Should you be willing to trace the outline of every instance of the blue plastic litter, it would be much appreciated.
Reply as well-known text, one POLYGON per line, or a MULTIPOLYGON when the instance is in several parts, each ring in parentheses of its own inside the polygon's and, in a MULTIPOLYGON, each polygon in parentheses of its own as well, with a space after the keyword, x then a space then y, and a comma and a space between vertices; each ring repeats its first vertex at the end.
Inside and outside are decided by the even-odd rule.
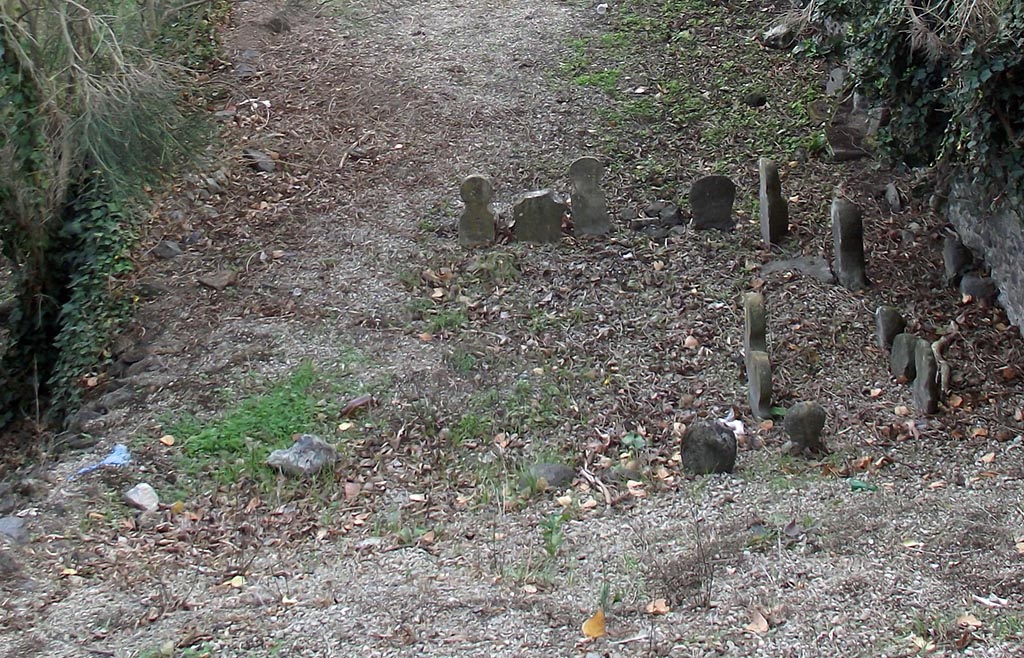
POLYGON ((83 467, 70 477, 69 480, 98 469, 104 466, 122 466, 128 464, 131 460, 131 456, 127 447, 122 444, 115 444, 110 452, 104 459, 97 463, 83 467))

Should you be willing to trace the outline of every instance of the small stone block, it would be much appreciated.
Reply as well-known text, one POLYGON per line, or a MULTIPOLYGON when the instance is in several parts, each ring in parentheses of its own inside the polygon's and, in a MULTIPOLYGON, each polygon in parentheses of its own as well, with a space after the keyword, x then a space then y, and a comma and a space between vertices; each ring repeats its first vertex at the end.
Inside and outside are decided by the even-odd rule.
POLYGON ((737 442, 734 433, 727 427, 720 423, 696 422, 689 426, 683 434, 681 455, 682 465, 687 472, 700 475, 712 473, 731 473, 735 467, 737 452, 737 442))
POLYGON ((893 340, 890 355, 890 371, 892 376, 903 382, 909 382, 914 380, 916 372, 915 353, 919 339, 912 334, 900 333, 893 340))
POLYGON ((539 190, 522 195, 513 207, 512 213, 515 230, 515 236, 518 241, 540 243, 558 243, 562 236, 562 222, 568 210, 566 205, 556 200, 554 193, 550 190, 539 190))
POLYGON ((743 295, 742 299, 744 314, 744 354, 745 360, 753 351, 768 352, 766 336, 767 326, 767 319, 763 294, 755 292, 748 292, 743 295))
POLYGON ((899 310, 892 306, 881 306, 876 309, 875 315, 876 331, 876 337, 878 345, 881 349, 886 350, 890 349, 896 336, 904 332, 907 323, 900 313, 899 310))
POLYGON ((689 193, 689 197, 693 219, 693 227, 698 230, 714 229, 718 230, 729 231, 735 227, 736 221, 732 214, 736 193, 736 186, 728 177, 717 175, 702 178, 694 182, 689 193))
POLYGON ((794 445, 798 450, 806 452, 819 452, 822 447, 821 435, 826 421, 826 413, 821 404, 815 401, 798 402, 787 410, 784 420, 784 427, 794 445))

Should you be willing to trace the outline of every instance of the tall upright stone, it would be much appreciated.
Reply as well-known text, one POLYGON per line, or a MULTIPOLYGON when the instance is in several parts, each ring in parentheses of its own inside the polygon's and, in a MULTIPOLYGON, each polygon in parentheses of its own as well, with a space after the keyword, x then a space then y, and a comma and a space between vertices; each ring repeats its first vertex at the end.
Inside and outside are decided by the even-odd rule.
POLYGON ((608 233, 612 228, 604 193, 600 185, 604 167, 598 159, 590 156, 584 156, 570 164, 569 173, 572 187, 571 204, 574 230, 577 235, 597 236, 608 233))
POLYGON ((869 286, 865 271, 865 257, 863 237, 864 232, 861 209, 854 204, 841 198, 835 198, 831 206, 831 216, 833 232, 834 253, 833 270, 840 284, 851 290, 861 290, 869 286))
POLYGON ((525 242, 546 243, 556 243, 560 241, 562 236, 562 222, 568 210, 567 205, 555 199, 555 194, 549 189, 525 193, 516 202, 513 207, 512 212, 516 240, 525 242))
POLYGON ((760 182, 759 193, 760 226, 763 243, 767 246, 779 244, 788 233, 789 229, 788 203, 782 194, 781 183, 777 166, 772 160, 765 158, 759 158, 759 176, 760 182))
POLYGON ((459 244, 465 247, 470 247, 492 243, 495 238, 495 215, 491 206, 493 194, 493 188, 488 178, 480 175, 471 175, 464 180, 460 187, 460 194, 464 202, 465 207, 459 219, 458 234, 459 244))
POLYGON ((756 292, 748 292, 743 295, 742 300, 744 315, 744 338, 743 345, 745 362, 749 357, 754 351, 768 352, 766 335, 767 329, 767 319, 763 295, 756 292))
POLYGON ((922 413, 931 414, 937 411, 940 392, 940 386, 937 361, 930 343, 923 339, 916 342, 915 355, 915 366, 916 374, 912 386, 912 396, 915 407, 922 413))
POLYGON ((736 193, 736 186, 728 177, 716 175, 701 178, 692 185, 689 195, 694 228, 700 230, 713 229, 729 231, 735 227, 736 221, 732 214, 736 193))
POLYGON ((753 351, 745 357, 749 399, 752 413, 758 419, 771 419, 772 376, 770 361, 768 353, 761 351, 753 351))

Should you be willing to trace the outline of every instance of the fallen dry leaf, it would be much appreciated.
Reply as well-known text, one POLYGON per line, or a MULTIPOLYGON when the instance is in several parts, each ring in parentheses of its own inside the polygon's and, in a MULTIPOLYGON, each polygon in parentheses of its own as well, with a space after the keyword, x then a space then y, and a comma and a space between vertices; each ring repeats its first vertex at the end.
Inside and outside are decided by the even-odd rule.
POLYGON ((564 508, 571 506, 573 499, 571 495, 566 494, 561 496, 556 497, 555 500, 558 504, 564 508))
POLYGON ((870 398, 877 398, 882 395, 883 391, 881 388, 872 388, 869 393, 870 398))
POLYGON ((911 412, 909 408, 905 405, 900 405, 895 407, 894 411, 895 415, 902 416, 908 416, 911 412))
POLYGON ((974 438, 980 438, 987 437, 989 433, 987 428, 981 427, 977 427, 971 430, 971 436, 974 438))
POLYGON ((600 638, 606 634, 606 619, 603 610, 599 608, 590 618, 583 623, 581 630, 586 637, 593 639, 600 638))
POLYGON ((696 349, 700 344, 697 338, 691 335, 685 339, 684 343, 684 347, 691 350, 696 349))
POLYGON ((916 549, 920 548, 924 546, 923 542, 915 539, 904 539, 901 543, 904 547, 912 549, 916 549))
POLYGON ((980 458, 981 463, 989 464, 994 463, 996 456, 995 452, 989 452, 980 458))
POLYGON ((746 625, 744 629, 759 635, 766 633, 769 629, 769 624, 765 615, 757 608, 753 608, 750 610, 751 622, 746 625))
POLYGON ((662 615, 670 612, 670 608, 667 603, 666 599, 662 598, 658 598, 647 605, 645 609, 648 614, 655 615, 662 615))
POLYGON ((364 394, 350 400, 343 408, 338 415, 342 418, 350 416, 358 410, 369 405, 373 402, 373 397, 368 394, 364 394))
POLYGON ((979 628, 983 625, 981 621, 976 618, 973 614, 966 613, 957 617, 956 622, 958 626, 967 627, 979 628))
POLYGON ((538 588, 532 584, 526 584, 522 586, 522 591, 529 594, 535 594, 538 592, 538 588))
POLYGON ((361 492, 361 485, 354 482, 345 482, 343 486, 345 500, 348 501, 354 500, 361 492))
POLYGON ((951 394, 947 399, 947 403, 950 407, 955 408, 960 407, 963 403, 963 398, 959 395, 955 394, 951 394))
POLYGON ((246 581, 244 577, 240 575, 237 575, 232 578, 223 584, 238 589, 243 588, 246 583, 246 581))
POLYGON ((409 500, 413 502, 426 502, 427 498, 425 494, 414 493, 409 495, 409 500))
POLYGON ((169 434, 165 434, 158 439, 160 443, 164 445, 169 447, 174 445, 175 441, 175 437, 169 434))

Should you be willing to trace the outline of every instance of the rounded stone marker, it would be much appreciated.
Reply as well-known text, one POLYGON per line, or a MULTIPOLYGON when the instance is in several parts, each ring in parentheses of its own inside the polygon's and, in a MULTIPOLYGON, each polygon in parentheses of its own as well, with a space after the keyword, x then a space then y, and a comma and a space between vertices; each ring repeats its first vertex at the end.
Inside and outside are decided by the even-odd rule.
POLYGON ((798 402, 787 410, 784 420, 784 428, 789 436, 795 448, 801 451, 810 452, 819 452, 823 446, 821 436, 827 417, 825 410, 822 405, 815 401, 798 402))

